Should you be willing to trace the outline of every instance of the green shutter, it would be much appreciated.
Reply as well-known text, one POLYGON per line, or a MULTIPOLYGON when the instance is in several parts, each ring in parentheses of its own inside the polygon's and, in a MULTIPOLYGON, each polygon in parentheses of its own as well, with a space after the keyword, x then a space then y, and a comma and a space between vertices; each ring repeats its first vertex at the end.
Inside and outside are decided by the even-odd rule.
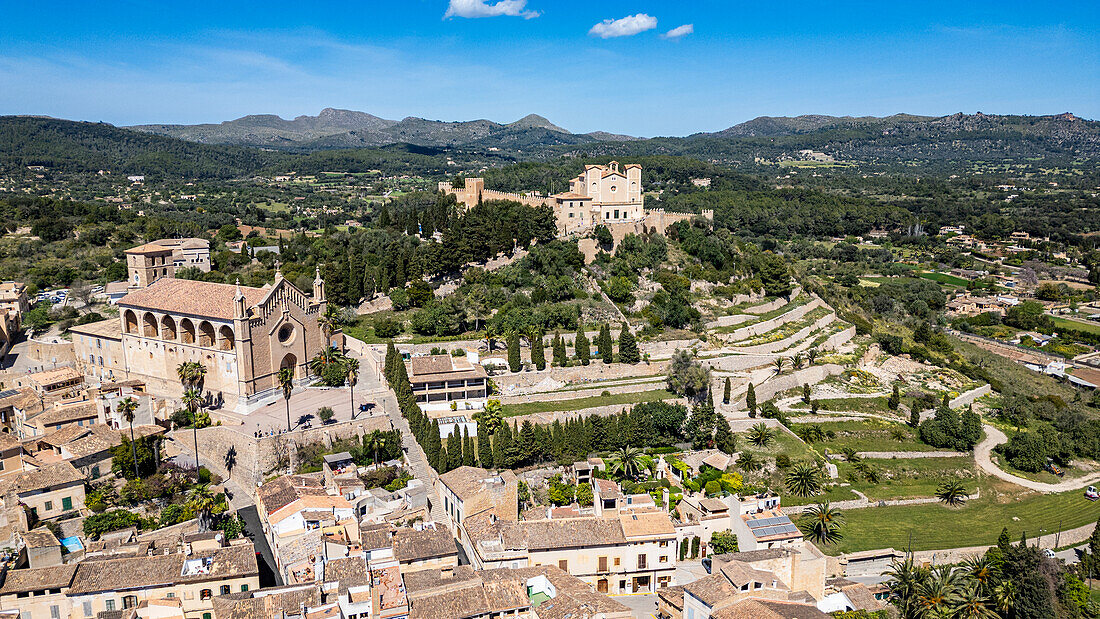
POLYGON ((72 501, 71 497, 64 497, 62 500, 62 508, 67 511, 72 509, 72 501))

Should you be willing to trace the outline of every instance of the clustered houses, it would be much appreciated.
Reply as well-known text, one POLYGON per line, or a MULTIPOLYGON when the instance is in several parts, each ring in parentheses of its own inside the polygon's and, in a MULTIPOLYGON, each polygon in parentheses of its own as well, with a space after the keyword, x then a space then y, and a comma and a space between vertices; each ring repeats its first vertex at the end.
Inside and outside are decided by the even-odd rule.
POLYGON ((326 309, 324 285, 318 273, 309 297, 276 272, 274 285, 262 288, 178 279, 164 274, 131 291, 118 302, 120 318, 74 328, 74 352, 86 377, 94 382, 138 380, 146 385, 151 394, 163 397, 179 397, 182 391, 176 372, 177 365, 189 361, 200 361, 207 369, 203 388, 214 404, 245 412, 277 394, 279 369, 292 368, 300 381, 308 374, 308 361, 327 344, 317 319, 326 309))
POLYGON ((472 564, 480 569, 555 566, 587 583, 601 593, 625 593, 652 592, 671 583, 675 570, 676 532, 667 513, 656 509, 651 500, 648 506, 622 506, 601 516, 572 513, 568 517, 540 520, 518 520, 518 484, 510 471, 498 476, 474 467, 460 467, 439 477, 439 491, 456 534, 472 564))
POLYGON ((406 362, 407 374, 418 405, 423 411, 450 411, 453 404, 457 410, 478 409, 484 408, 488 393, 487 385, 488 377, 485 368, 465 357, 455 357, 451 355, 432 355, 412 358, 406 362))
POLYGON ((18 613, 19 619, 82 619, 106 616, 137 617, 156 617, 160 619, 215 619, 213 602, 216 597, 259 589, 259 570, 254 546, 246 540, 236 540, 228 545, 219 537, 198 544, 179 540, 134 544, 116 556, 104 556, 74 564, 24 569, 8 570, 0 590, 0 616, 7 612, 18 613), (120 611, 133 611, 137 614, 101 615, 120 611))
POLYGON ((703 554, 706 555, 706 544, 714 532, 728 530, 737 535, 739 548, 744 551, 802 545, 804 541, 803 533, 782 511, 779 496, 771 493, 744 497, 735 494, 721 498, 709 498, 702 495, 686 496, 676 507, 676 524, 677 536, 683 544, 693 537, 699 537, 703 543, 703 554))
POLYGON ((12 281, 0 282, 0 359, 5 356, 20 333, 22 315, 28 311, 30 307, 25 284, 12 281))

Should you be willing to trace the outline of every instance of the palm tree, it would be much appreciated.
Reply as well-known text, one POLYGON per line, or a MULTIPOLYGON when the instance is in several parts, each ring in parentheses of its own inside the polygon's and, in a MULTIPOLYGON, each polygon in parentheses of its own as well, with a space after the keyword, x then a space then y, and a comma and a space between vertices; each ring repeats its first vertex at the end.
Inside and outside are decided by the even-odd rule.
POLYGON ((972 580, 980 586, 982 594, 987 596, 991 591, 993 582, 997 569, 993 562, 988 555, 972 555, 966 558, 963 562, 962 567, 967 577, 972 580))
POLYGON ((345 354, 333 346, 328 346, 323 348, 310 360, 309 365, 310 371, 315 375, 320 377, 324 376, 325 370, 331 365, 343 362, 345 358, 345 354))
POLYGON ((192 490, 187 502, 187 507, 190 512, 197 516, 199 522, 200 530, 205 531, 209 530, 210 524, 210 518, 213 510, 216 506, 217 502, 211 493, 207 485, 201 485, 196 487, 192 490))
POLYGON ((347 372, 347 376, 346 380, 348 385, 351 399, 351 419, 354 420, 356 415, 356 411, 354 399, 354 389, 358 380, 358 374, 360 367, 359 361, 349 356, 345 361, 345 368, 347 372))
POLYGON ((485 405, 484 410, 474 413, 473 418, 475 422, 484 427, 489 436, 495 435, 496 431, 500 428, 503 422, 502 410, 502 406, 499 400, 495 399, 489 399, 485 405))
POLYGON ((378 463, 378 451, 386 446, 386 441, 385 436, 380 431, 376 430, 368 437, 368 448, 373 449, 374 453, 374 464, 378 463))
POLYGON ((775 368, 776 373, 778 374, 782 373, 785 364, 784 362, 784 358, 778 357, 774 360, 773 364, 775 368))
POLYGON ((961 481, 947 481, 940 485, 936 493, 936 497, 942 502, 950 507, 961 507, 969 497, 969 493, 965 489, 961 481))
POLYGON ((131 397, 126 397, 118 403, 118 411, 128 423, 130 428, 131 440, 135 479, 140 479, 137 460, 136 447, 133 423, 135 419, 138 402, 131 397))
POLYGON ((796 353, 792 358, 792 364, 795 369, 800 369, 803 364, 803 353, 796 353))
POLYGON ((185 389, 191 387, 201 387, 207 372, 205 365, 197 361, 187 361, 177 365, 177 376, 185 389))
POLYGON ((830 506, 829 501, 823 501, 810 507, 803 513, 799 523, 805 536, 818 545, 825 544, 836 544, 844 537, 840 530, 843 521, 843 517, 840 511, 830 506))
POLYGON ((790 492, 796 496, 801 497, 807 497, 816 495, 821 492, 822 484, 820 471, 814 466, 808 462, 800 462, 793 466, 789 471, 785 477, 785 484, 790 492))
POLYGON ((963 584, 958 572, 950 566, 942 566, 931 569, 927 578, 918 586, 916 599, 918 616, 931 619, 950 616, 952 612, 962 600, 961 591, 963 584))
POLYGON ((617 451, 614 455, 614 460, 610 468, 613 473, 620 474, 624 477, 634 479, 643 467, 642 458, 642 449, 627 446, 617 451))
POLYGON ((333 305, 328 305, 325 312, 318 318, 318 324, 321 329, 324 337, 326 347, 331 345, 331 337, 340 323, 339 311, 337 307, 333 305))
POLYGON ((748 437, 749 441, 753 444, 760 447, 767 447, 774 438, 774 431, 768 428, 764 422, 760 422, 751 427, 748 437))
POLYGON ((1015 608, 1017 593, 1017 588, 1015 583, 1010 580, 1004 580, 993 589, 992 600, 996 609, 1001 613, 1007 615, 1015 608))
POLYGON ((196 387, 190 387, 184 393, 182 397, 182 402, 191 414, 194 440, 195 455, 196 473, 199 469, 199 452, 197 436, 197 412, 203 403, 201 392, 196 387))
POLYGON ((750 472, 758 470, 762 468, 763 464, 752 452, 746 451, 741 451, 737 461, 737 466, 742 470, 750 472))
POLYGON ((844 456, 846 461, 850 463, 855 463, 861 461, 861 457, 857 451, 851 446, 847 446, 843 448, 842 447, 841 452, 844 456))
POLYGON ((292 431, 289 402, 293 391, 294 383, 294 367, 283 367, 278 372, 277 378, 285 401, 288 427, 288 432, 292 431))
POLYGON ((808 364, 812 366, 814 363, 818 355, 818 351, 815 349, 810 349, 806 355, 808 360, 808 364))
POLYGON ((928 575, 926 570, 914 564, 912 555, 907 554, 903 561, 895 561, 886 573, 888 577, 887 584, 891 593, 891 603, 898 609, 900 619, 916 619, 918 610, 917 601, 917 595, 918 589, 928 575))

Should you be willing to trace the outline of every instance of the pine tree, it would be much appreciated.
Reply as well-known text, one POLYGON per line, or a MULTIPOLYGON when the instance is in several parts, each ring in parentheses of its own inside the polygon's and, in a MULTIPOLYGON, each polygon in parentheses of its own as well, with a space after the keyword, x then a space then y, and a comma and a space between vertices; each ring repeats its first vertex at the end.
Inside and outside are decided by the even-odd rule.
POLYGON ((724 382, 723 395, 723 404, 729 404, 731 397, 731 380, 727 376, 724 382))
POLYGON ((750 417, 755 417, 757 404, 756 396, 754 387, 750 380, 747 388, 746 399, 746 405, 748 409, 750 417))
POLYGON ((609 364, 613 363, 613 342, 609 326, 606 322, 601 328, 599 335, 598 346, 601 357, 605 364, 609 364))
POLYGON ((532 350, 531 354, 532 358, 532 362, 539 371, 544 370, 546 366, 546 362, 543 339, 544 335, 540 332, 536 332, 533 336, 532 341, 532 350))
POLYGON ((469 434, 468 428, 464 427, 463 431, 464 435, 463 440, 463 465, 468 466, 475 466, 475 462, 474 443, 469 434))
POLYGON ((518 331, 514 331, 508 336, 507 343, 507 354, 509 367, 510 371, 514 373, 519 372, 521 368, 520 345, 518 331))
POLYGON ((622 323, 619 339, 619 359, 621 363, 630 364, 635 364, 640 361, 640 357, 636 339, 630 330, 627 324, 622 323))
POLYGON ((553 344, 553 353, 554 363, 560 367, 565 366, 567 362, 566 349, 564 340, 559 333, 555 333, 555 338, 553 344))
POLYGON ((576 358, 584 365, 589 365, 590 361, 590 356, 589 341, 584 332, 582 324, 578 329, 574 343, 576 358))

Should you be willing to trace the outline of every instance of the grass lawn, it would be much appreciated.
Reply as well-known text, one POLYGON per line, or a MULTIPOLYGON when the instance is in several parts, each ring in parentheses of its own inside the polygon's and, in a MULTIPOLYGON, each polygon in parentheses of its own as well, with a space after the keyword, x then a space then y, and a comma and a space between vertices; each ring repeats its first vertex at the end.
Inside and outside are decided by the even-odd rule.
POLYGON ((1094 322, 1088 322, 1081 320, 1074 320, 1066 318, 1052 316, 1051 318, 1057 328, 1062 329, 1069 328, 1096 334, 1100 334, 1100 323, 1094 322))
POLYGON ((872 500, 886 500, 934 496, 937 489, 944 481, 961 480, 969 491, 973 491, 977 485, 974 459, 968 455, 960 455, 959 457, 898 459, 875 459, 866 461, 881 475, 878 483, 868 482, 861 477, 857 479, 849 479, 848 474, 854 470, 848 463, 839 463, 840 477, 851 483, 853 488, 860 491, 872 500))
POLYGON ((826 448, 835 453, 849 447, 861 452, 870 451, 937 451, 938 449, 921 442, 917 437, 915 431, 904 424, 875 419, 854 421, 823 422, 814 424, 792 424, 795 430, 810 425, 820 425, 825 432, 833 431, 836 436, 815 444, 819 448, 826 448), (896 429, 902 429, 906 434, 906 440, 900 441, 893 438, 892 432, 896 429))
POLYGON ((781 505, 785 506, 804 505, 814 504, 823 501, 835 502, 849 500, 854 500, 859 498, 852 490, 850 486, 840 486, 839 484, 829 488, 826 492, 812 497, 800 497, 787 494, 785 489, 782 485, 776 486, 779 490, 781 497, 781 505))
POLYGON ((515 416, 549 412, 581 410, 600 406, 633 404, 643 402, 673 399, 678 397, 663 388, 649 391, 578 398, 565 400, 540 402, 536 401, 519 404, 503 405, 503 415, 508 417, 515 416))
MULTIPOLYGON (((894 414, 894 411, 890 411, 887 405, 888 397, 881 396, 865 398, 841 398, 819 399, 819 411, 874 413, 887 415, 894 414)), ((792 409, 810 409, 809 405, 802 401, 791 404, 792 409)))
POLYGON ((920 272, 919 277, 939 283, 957 287, 967 287, 970 281, 949 274, 936 272, 920 272))
POLYGON ((1058 494, 1020 493, 1018 487, 1003 483, 983 484, 981 499, 970 502, 961 508, 950 508, 938 503, 933 504, 881 507, 845 511, 844 539, 835 547, 826 546, 821 549, 831 554, 886 548, 905 549, 912 533, 912 549, 929 550, 995 544, 1003 526, 1007 528, 1011 539, 1018 540, 1023 531, 1032 539, 1039 531, 1052 532, 1059 528, 1066 530, 1096 522, 1100 514, 1100 502, 1089 502, 1079 490, 1058 494))

